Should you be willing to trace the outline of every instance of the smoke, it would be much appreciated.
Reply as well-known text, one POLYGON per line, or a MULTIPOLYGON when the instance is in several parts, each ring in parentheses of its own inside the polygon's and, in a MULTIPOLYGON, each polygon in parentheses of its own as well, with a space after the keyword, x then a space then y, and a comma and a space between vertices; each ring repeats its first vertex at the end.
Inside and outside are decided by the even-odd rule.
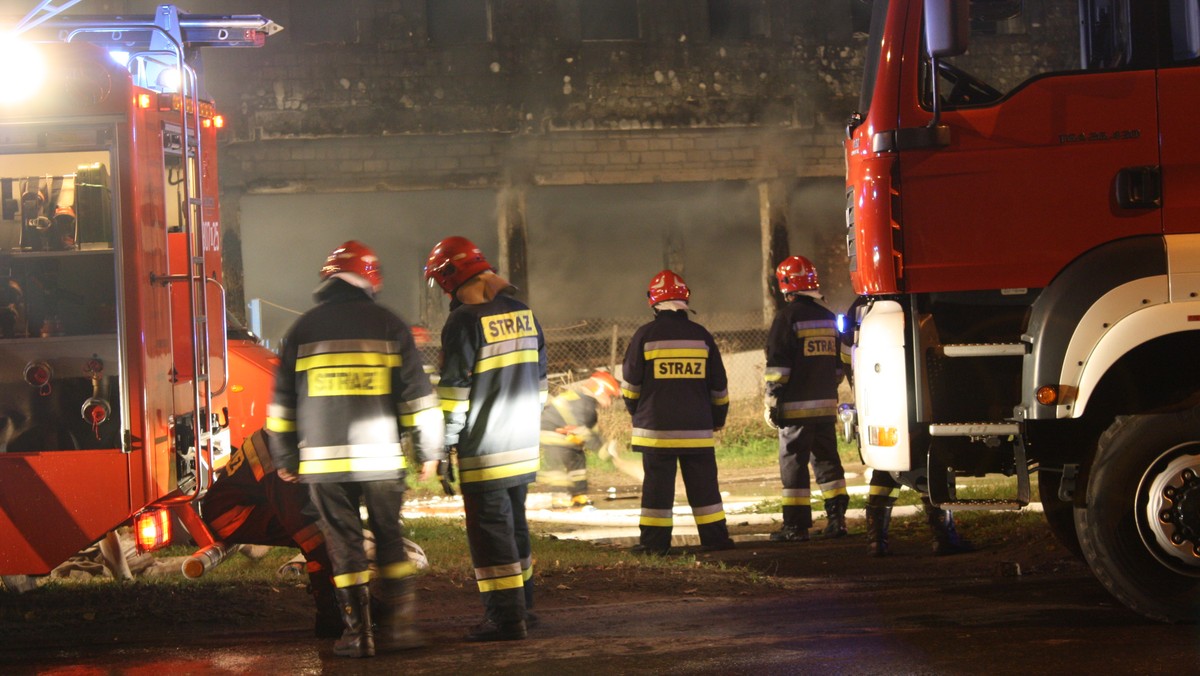
MULTIPOLYGON (((530 188, 526 200, 528 298, 544 327, 567 326, 584 319, 651 316, 645 294, 649 279, 674 258, 692 291, 692 305, 702 323, 705 316, 762 312, 760 219, 756 185, 745 182, 691 183, 530 188)), ((247 195, 241 202, 246 299, 257 298, 300 312, 310 307, 319 269, 330 250, 348 239, 357 239, 374 248, 381 258, 385 283, 379 299, 411 322, 419 322, 425 286, 421 273, 428 252, 443 236, 462 235, 477 243, 495 265, 500 262, 493 190, 438 190, 434 191, 267 195, 247 195)), ((841 179, 799 179, 791 192, 788 226, 791 251, 812 258, 819 268, 825 292, 836 308, 850 300, 831 297, 846 274, 844 252, 830 247, 844 239, 844 192, 841 179)), ((294 316, 281 319, 284 329, 294 316)))

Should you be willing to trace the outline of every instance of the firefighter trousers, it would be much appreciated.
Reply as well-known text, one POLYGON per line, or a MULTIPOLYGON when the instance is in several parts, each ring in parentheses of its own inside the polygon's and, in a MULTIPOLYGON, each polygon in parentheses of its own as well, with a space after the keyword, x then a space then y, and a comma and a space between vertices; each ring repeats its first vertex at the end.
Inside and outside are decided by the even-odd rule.
POLYGON ((719 488, 715 451, 711 450, 680 454, 642 452, 644 476, 641 502, 640 543, 647 551, 666 552, 670 548, 673 525, 673 511, 677 466, 682 476, 687 498, 695 520, 702 546, 721 546, 729 541, 727 525, 719 488))
POLYGON ((823 498, 827 501, 839 495, 847 495, 844 471, 837 450, 835 421, 783 427, 778 430, 780 475, 783 487, 782 496, 782 507, 784 528, 807 529, 812 526, 809 465, 810 461, 823 498))
POLYGON ((538 475, 538 481, 547 485, 555 492, 560 493, 569 492, 571 496, 586 495, 588 486, 586 475, 586 458, 584 449, 580 446, 560 446, 547 444, 542 447, 544 460, 538 475))
POLYGON ((485 609, 485 617, 499 624, 509 624, 525 619, 525 611, 533 607, 533 577, 530 534, 525 511, 525 500, 529 486, 522 484, 514 487, 487 491, 463 493, 467 536, 478 586, 485 609))
POLYGON ((872 471, 869 483, 869 492, 867 500, 868 506, 889 507, 893 506, 896 501, 900 485, 889 471, 872 471))
POLYGON ((417 569, 409 559, 403 543, 403 528, 400 515, 405 488, 404 480, 385 480, 381 481, 314 483, 308 484, 311 497, 321 517, 321 528, 325 538, 333 568, 335 586, 340 588, 369 583, 371 577, 368 557, 365 550, 360 505, 365 504, 368 516, 367 522, 374 536, 376 551, 376 564, 379 576, 384 579, 399 579, 415 574, 417 569))

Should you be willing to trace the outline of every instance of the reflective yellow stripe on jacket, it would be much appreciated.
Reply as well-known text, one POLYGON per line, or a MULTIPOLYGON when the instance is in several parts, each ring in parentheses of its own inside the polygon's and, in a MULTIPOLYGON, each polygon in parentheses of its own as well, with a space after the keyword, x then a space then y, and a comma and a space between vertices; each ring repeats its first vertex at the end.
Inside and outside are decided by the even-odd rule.
POLYGON ((537 471, 539 467, 539 447, 534 447, 472 457, 459 457, 460 483, 479 482, 516 476, 537 471))

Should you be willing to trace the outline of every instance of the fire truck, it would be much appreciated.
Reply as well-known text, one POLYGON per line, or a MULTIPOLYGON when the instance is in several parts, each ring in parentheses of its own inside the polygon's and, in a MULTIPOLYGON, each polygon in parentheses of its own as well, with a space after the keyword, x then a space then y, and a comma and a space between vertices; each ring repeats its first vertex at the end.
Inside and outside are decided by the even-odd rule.
POLYGON ((216 145, 222 118, 201 94, 195 56, 204 47, 258 47, 280 27, 260 16, 187 14, 170 5, 159 6, 153 15, 118 17, 69 16, 61 12, 76 3, 43 3, 34 9, 0 48, 0 359, 0 575, 42 574, 122 525, 134 524, 139 548, 149 550, 168 543, 171 523, 182 523, 200 548, 215 544, 196 509, 232 448, 264 423, 273 356, 247 335, 230 332, 222 276, 216 145))
POLYGON ((1157 620, 1191 622, 1200 619, 1200 238, 1200 138, 1192 132, 1200 105, 1200 0, 874 0, 860 104, 846 126, 848 256, 856 294, 855 393, 863 458, 875 471, 887 471, 948 509, 1018 509, 1032 500, 1032 476, 1053 533, 1084 558, 1105 587, 1129 608, 1157 620), (959 497, 960 477, 1000 478, 995 495, 959 497))

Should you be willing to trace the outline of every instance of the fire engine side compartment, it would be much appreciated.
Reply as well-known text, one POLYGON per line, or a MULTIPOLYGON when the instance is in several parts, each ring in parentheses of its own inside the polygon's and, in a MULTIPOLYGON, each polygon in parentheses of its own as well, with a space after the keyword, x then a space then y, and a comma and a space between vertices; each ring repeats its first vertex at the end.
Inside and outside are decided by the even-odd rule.
POLYGON ((131 516, 129 477, 131 463, 136 461, 142 453, 123 454, 118 449, 0 454, 0 543, 0 574, 45 574, 79 550, 81 546, 95 541, 131 516), (28 534, 42 534, 32 538, 28 534))

